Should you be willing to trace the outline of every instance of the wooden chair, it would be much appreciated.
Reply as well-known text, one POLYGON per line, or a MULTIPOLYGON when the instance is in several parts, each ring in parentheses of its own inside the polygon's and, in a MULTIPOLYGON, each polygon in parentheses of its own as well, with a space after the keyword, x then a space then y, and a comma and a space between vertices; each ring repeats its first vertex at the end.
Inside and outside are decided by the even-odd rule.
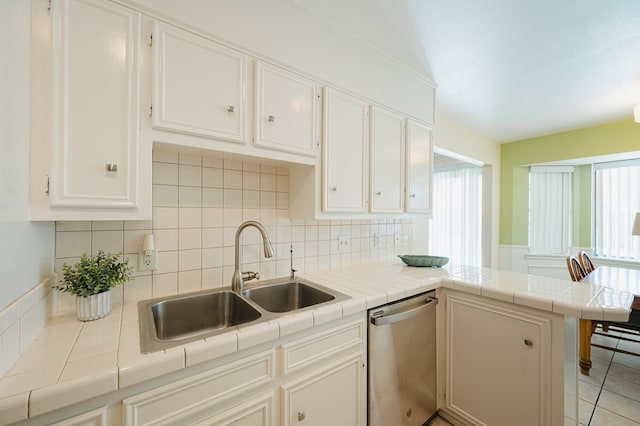
POLYGON ((585 251, 581 251, 578 256, 578 259, 582 267, 587 274, 591 273, 595 268, 595 267, 590 257, 585 251))
MULTIPOLYGON (((579 319, 579 362, 582 374, 588 375, 592 364, 590 358, 591 346, 631 355, 640 356, 640 354, 635 352, 627 351, 617 348, 591 342, 592 335, 596 334, 608 337, 614 337, 609 334, 605 334, 610 330, 628 334, 640 335, 640 310, 636 310, 634 305, 627 323, 618 322, 600 321, 583 319, 579 319), (602 328, 603 332, 595 331, 598 324, 602 328)), ((577 258, 569 256, 566 260, 569 273, 572 281, 582 281, 588 274, 581 265, 577 258)), ((615 336, 616 339, 640 343, 640 340, 632 339, 620 336, 615 336)), ((588 262, 584 264, 594 266, 586 253, 580 253, 581 260, 584 254, 588 262)))
POLYGON ((566 260, 569 273, 572 281, 580 281, 586 277, 588 273, 584 269, 581 265, 577 258, 573 256, 569 256, 566 260))

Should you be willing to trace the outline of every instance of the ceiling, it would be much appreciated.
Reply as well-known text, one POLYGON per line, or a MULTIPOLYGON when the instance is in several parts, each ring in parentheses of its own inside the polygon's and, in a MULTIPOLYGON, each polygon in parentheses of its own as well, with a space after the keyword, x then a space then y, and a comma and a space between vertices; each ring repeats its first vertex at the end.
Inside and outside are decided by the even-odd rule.
POLYGON ((631 118, 633 105, 640 103, 640 0, 292 0, 318 14, 383 52, 430 76, 438 84, 437 95, 438 110, 497 142, 506 142, 631 118))

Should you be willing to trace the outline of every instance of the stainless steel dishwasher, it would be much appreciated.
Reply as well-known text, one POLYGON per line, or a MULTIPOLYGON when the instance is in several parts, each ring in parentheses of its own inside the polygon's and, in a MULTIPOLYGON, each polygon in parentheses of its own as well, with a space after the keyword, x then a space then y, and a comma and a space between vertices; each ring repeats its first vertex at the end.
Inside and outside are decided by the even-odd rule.
POLYGON ((369 426, 420 426, 434 417, 437 411, 436 388, 436 303, 435 292, 430 292, 369 310, 368 333, 368 349, 369 365, 368 384, 369 426))

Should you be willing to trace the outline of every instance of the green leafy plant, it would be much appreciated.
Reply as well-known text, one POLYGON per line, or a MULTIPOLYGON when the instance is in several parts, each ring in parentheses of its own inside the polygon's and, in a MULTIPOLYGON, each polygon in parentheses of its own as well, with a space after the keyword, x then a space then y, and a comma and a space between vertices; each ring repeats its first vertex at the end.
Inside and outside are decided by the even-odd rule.
POLYGON ((84 252, 79 261, 73 265, 63 264, 63 277, 58 285, 54 287, 55 289, 73 294, 77 296, 85 297, 101 293, 130 280, 132 276, 132 267, 129 266, 128 259, 121 260, 120 256, 98 251, 96 256, 90 257, 84 252))

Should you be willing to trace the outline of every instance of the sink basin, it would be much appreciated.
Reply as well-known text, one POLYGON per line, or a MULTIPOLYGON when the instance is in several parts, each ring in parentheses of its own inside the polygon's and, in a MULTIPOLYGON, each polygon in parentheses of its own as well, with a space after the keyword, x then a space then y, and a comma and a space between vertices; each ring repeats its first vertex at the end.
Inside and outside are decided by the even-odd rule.
POLYGON ((271 280, 253 282, 246 286, 242 295, 231 291, 229 287, 219 289, 147 300, 138 303, 141 352, 146 353, 162 350, 238 329, 245 326, 273 320, 290 312, 308 309, 349 299, 349 296, 303 279, 276 278, 271 280))
POLYGON ((142 352, 147 352, 170 347, 224 332, 241 325, 260 319, 262 315, 260 311, 234 292, 226 290, 169 297, 164 299, 139 302, 142 352))
POLYGON ((245 289, 242 294, 267 311, 280 313, 303 309, 308 307, 315 306, 325 303, 335 301, 339 295, 331 290, 297 279, 284 282, 265 283, 256 287, 245 289))

